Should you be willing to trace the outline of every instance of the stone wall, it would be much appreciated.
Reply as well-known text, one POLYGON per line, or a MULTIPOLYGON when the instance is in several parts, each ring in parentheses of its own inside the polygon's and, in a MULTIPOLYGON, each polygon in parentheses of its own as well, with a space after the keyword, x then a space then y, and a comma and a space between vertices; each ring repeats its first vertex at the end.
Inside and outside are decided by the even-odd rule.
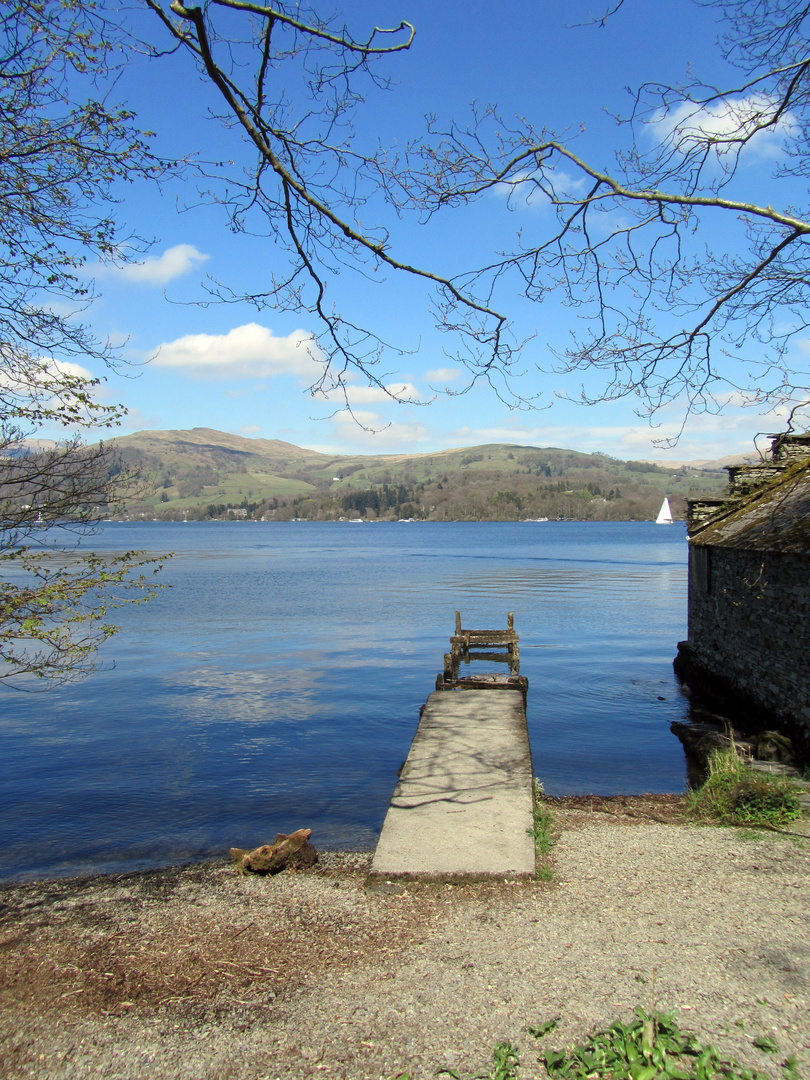
POLYGON ((810 574, 807 556, 715 546, 691 544, 689 556, 689 641, 681 644, 675 668, 691 688, 734 719, 735 715, 753 730, 778 726, 788 731, 802 757, 810 756, 810 702, 807 689, 810 664, 810 574))

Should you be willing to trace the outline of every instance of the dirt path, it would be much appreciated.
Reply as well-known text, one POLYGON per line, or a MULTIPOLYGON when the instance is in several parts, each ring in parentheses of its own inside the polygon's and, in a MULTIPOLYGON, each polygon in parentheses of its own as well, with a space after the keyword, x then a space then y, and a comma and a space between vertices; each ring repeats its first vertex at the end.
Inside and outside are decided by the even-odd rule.
POLYGON ((380 1078, 407 1072, 416 1080, 448 1065, 469 1073, 488 1064, 494 1043, 507 1038, 520 1046, 523 1078, 543 1076, 538 1044, 526 1032, 527 1025, 558 1016, 561 1024, 546 1040, 560 1047, 641 1006, 679 1009, 681 1026, 776 1078, 787 1055, 796 1054, 801 1076, 810 1077, 810 843, 777 836, 680 825, 678 797, 553 800, 561 836, 555 848, 552 883, 405 887, 370 893, 363 888, 368 855, 325 855, 318 871, 267 878, 238 878, 228 865, 213 864, 130 875, 7 886, 0 889, 0 1073, 4 1078, 167 1077, 220 1080, 315 1077, 380 1078), (779 1053, 766 1055, 752 1045, 762 1033, 775 1036, 779 1053))

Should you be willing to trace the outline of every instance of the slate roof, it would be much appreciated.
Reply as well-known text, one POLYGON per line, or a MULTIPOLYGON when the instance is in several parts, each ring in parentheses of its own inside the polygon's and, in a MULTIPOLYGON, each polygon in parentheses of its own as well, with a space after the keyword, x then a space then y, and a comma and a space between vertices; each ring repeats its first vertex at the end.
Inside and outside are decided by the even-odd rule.
POLYGON ((810 554, 810 455, 793 461, 777 475, 739 497, 730 496, 726 504, 690 533, 690 542, 694 545, 707 545, 731 548, 810 554))

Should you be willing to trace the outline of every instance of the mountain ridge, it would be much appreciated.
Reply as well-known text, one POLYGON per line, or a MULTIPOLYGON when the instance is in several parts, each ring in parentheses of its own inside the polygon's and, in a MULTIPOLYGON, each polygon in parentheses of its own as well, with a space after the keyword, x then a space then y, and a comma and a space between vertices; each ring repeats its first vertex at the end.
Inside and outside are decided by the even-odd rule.
MULTIPOLYGON (((193 445, 225 446, 227 442, 235 442, 250 447, 272 448, 332 460, 362 457, 395 461, 424 457, 433 457, 506 445, 513 449, 584 453, 570 448, 514 443, 495 443, 445 448, 435 451, 403 452, 383 454, 343 454, 312 450, 283 440, 244 436, 205 427, 196 427, 189 429, 145 429, 126 436, 117 436, 113 441, 117 444, 124 444, 131 440, 141 440, 170 441, 184 435, 186 441, 193 445), (207 439, 207 444, 202 441, 203 436, 207 439)), ((684 468, 715 471, 731 466, 757 460, 760 456, 754 451, 743 454, 726 455, 715 459, 702 458, 666 461, 655 459, 613 459, 618 460, 637 460, 669 470, 678 470, 684 468)), ((593 456, 614 457, 598 452, 592 452, 593 456)))
POLYGON ((669 495, 675 514, 683 516, 686 494, 717 495, 725 488, 727 477, 710 462, 695 466, 685 462, 671 468, 647 461, 626 461, 601 453, 509 443, 492 443, 434 451, 387 454, 328 454, 276 439, 249 438, 208 428, 145 430, 111 440, 126 466, 139 472, 152 489, 144 498, 127 503, 125 516, 192 519, 232 516, 282 520, 294 517, 333 520, 343 517, 420 517, 436 520, 513 520, 522 516, 592 520, 654 519, 664 495, 669 495))

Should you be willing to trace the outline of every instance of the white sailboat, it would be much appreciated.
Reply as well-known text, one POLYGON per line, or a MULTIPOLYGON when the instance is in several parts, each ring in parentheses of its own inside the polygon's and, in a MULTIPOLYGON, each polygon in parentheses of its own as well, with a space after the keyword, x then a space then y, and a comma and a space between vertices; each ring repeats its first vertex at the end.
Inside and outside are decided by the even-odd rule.
POLYGON ((656 524, 672 524, 674 521, 671 511, 670 505, 667 497, 665 497, 658 515, 656 519, 656 524))

